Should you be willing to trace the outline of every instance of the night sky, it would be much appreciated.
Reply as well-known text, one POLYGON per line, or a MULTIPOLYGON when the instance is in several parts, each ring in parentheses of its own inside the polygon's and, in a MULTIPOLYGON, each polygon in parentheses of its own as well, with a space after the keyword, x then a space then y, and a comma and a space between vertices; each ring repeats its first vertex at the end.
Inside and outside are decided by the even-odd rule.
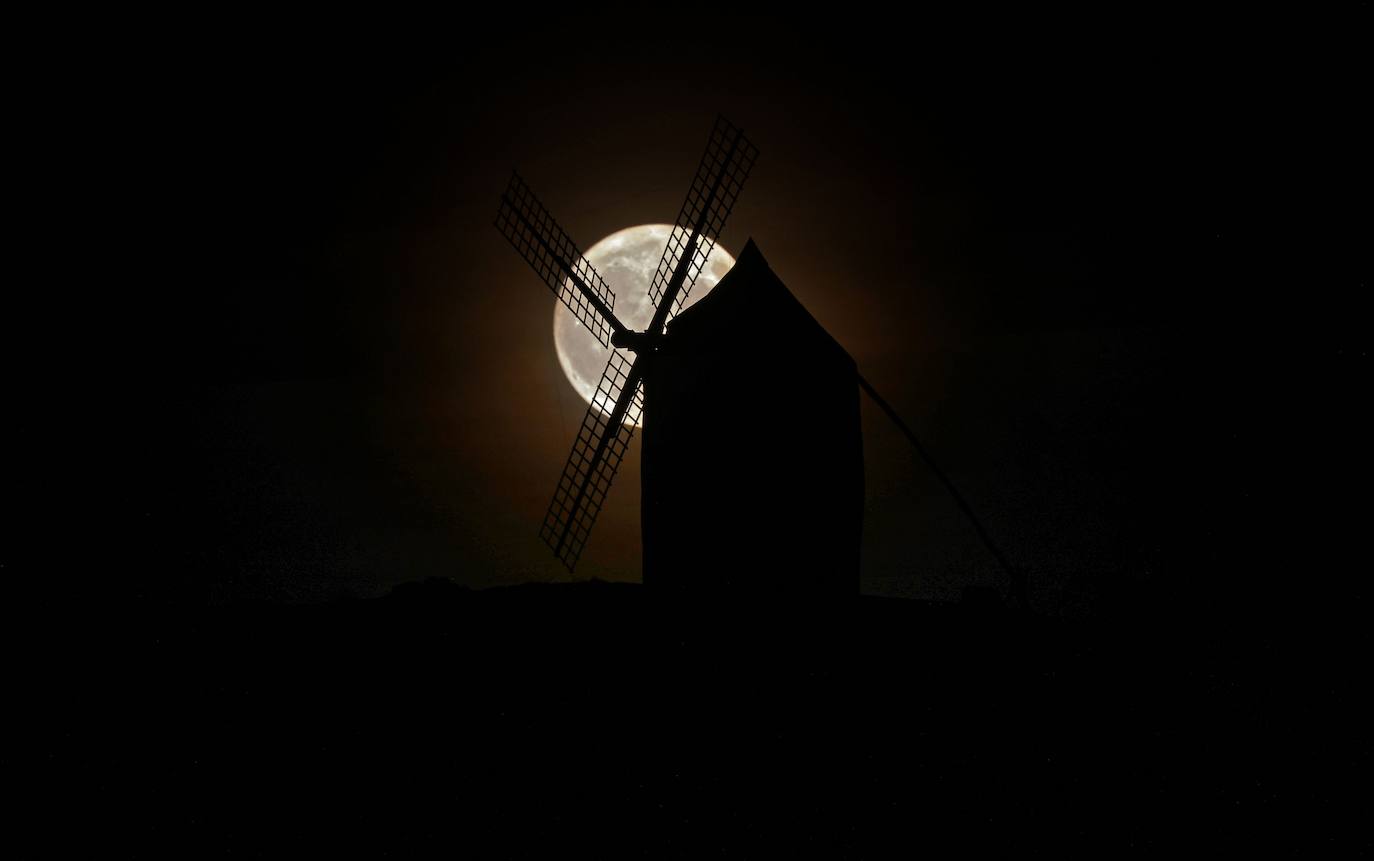
MULTIPOLYGON (((110 571, 117 594, 167 602, 306 601, 380 594, 399 582, 438 576, 476 587, 568 578, 536 534, 584 407, 559 370, 550 331, 554 299, 490 223, 511 170, 517 169, 582 248, 624 226, 675 218, 717 112, 743 128, 762 154, 720 241, 734 253, 752 236, 776 272, 929 446, 1013 561, 1030 572, 1033 606, 1047 614, 1094 614, 1144 602, 1226 607, 1323 595, 1355 517, 1330 491, 1365 473, 1346 453, 1367 427, 1354 407, 1368 368, 1362 312, 1369 226, 1355 39, 1368 16, 1341 26, 1219 20, 896 20, 788 31, 775 19, 703 15, 689 37, 651 20, 494 21, 425 35, 378 27, 207 28, 199 40, 135 52, 84 121, 103 147, 97 196, 123 246, 94 292, 112 313, 97 350, 36 388, 75 415, 57 434, 67 454, 19 468, 39 504, 19 529, 33 537, 32 577, 110 571), (81 533, 36 531, 56 505, 81 533), (1276 560, 1279 543, 1301 545, 1298 570, 1276 560)), ((996 566, 952 503, 879 411, 865 401, 866 514, 862 590, 869 594, 956 600, 965 585, 1002 585, 996 566)), ((625 464, 575 576, 637 582, 640 575, 638 449, 625 464)), ((784 428, 728 426, 746 444, 764 445, 784 428)))

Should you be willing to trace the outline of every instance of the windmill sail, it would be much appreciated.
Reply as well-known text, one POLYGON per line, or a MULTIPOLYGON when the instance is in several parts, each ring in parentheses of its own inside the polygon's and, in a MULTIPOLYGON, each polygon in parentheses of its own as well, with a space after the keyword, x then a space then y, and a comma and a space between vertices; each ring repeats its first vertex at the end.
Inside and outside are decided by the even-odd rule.
POLYGON ((649 295, 652 302, 657 308, 679 268, 683 268, 681 285, 672 300, 672 308, 659 310, 665 322, 680 311, 706 262, 757 157, 757 149, 746 139, 741 131, 720 116, 710 135, 706 149, 652 282, 649 295))
POLYGON ((642 411, 641 374, 637 359, 633 363, 620 352, 613 351, 575 440, 541 529, 541 537, 570 570, 574 569, 632 437, 642 411))
POLYGON ((557 296, 604 347, 609 347, 612 333, 624 328, 613 315, 615 296, 605 282, 519 176, 514 173, 499 207, 495 225, 557 296))

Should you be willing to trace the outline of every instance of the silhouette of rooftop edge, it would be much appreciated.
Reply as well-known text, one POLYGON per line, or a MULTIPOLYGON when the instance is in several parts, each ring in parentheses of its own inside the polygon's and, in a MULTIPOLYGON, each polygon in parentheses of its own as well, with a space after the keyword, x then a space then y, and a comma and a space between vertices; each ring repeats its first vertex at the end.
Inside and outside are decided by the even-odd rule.
POLYGON ((736 263, 706 295, 680 313, 668 324, 666 348, 670 350, 691 350, 698 339, 724 337, 726 333, 741 329, 761 330, 767 322, 767 333, 802 331, 809 337, 844 356, 849 365, 855 364, 848 352, 810 313, 788 288, 769 264, 754 240, 750 237, 736 259, 736 263), (793 317, 790 327, 779 322, 782 317, 793 317))

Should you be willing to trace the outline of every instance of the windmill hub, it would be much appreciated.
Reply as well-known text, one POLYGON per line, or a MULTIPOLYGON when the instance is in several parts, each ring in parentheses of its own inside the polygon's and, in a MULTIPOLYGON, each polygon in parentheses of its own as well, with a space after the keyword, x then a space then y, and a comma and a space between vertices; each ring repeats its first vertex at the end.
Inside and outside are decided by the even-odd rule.
POLYGON ((650 332, 637 332, 626 329, 615 331, 611 337, 611 344, 617 348, 628 349, 638 354, 650 353, 657 349, 662 342, 663 336, 651 334, 650 332))

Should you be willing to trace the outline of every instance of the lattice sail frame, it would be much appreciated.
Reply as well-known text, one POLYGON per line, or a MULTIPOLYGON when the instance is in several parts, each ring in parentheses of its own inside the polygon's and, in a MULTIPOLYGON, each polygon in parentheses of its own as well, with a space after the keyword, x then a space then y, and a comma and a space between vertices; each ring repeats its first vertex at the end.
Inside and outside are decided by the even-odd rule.
POLYGON ((758 152, 739 129, 722 117, 718 117, 709 138, 706 150, 669 239, 649 292, 651 303, 657 306, 698 225, 701 229, 697 247, 689 262, 685 280, 674 300, 668 319, 680 312, 697 278, 700 274, 758 156, 758 152), (710 192, 719 179, 719 191, 713 197, 710 192))
POLYGON ((541 539, 553 549, 557 557, 571 570, 575 568, 616 473, 624 457, 642 413, 643 402, 639 376, 632 361, 619 351, 613 351, 574 442, 540 532, 541 539), (616 406, 627 393, 627 384, 634 386, 618 429, 610 429, 616 406), (607 442, 599 459, 594 456, 604 435, 613 430, 616 435, 607 442))
POLYGON ((613 312, 615 300, 614 293, 517 173, 513 174, 498 210, 495 225, 552 291, 604 347, 610 347, 611 335, 617 325, 612 315, 610 321, 574 284, 572 278, 578 278, 598 296, 608 312, 613 312))

